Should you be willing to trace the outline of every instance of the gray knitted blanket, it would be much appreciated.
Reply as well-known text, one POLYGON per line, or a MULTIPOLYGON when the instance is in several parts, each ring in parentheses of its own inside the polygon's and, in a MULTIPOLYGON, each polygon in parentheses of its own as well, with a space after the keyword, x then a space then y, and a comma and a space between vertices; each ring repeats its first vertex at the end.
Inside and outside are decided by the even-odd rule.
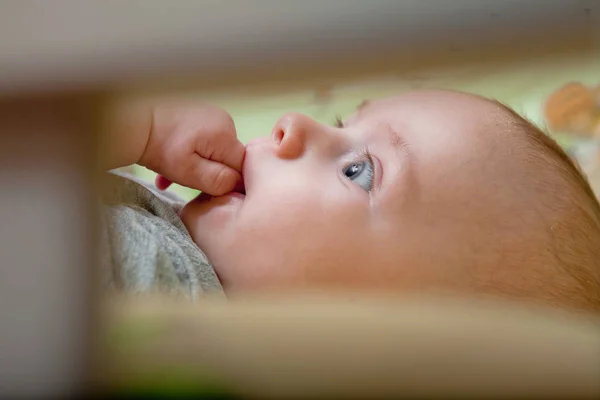
POLYGON ((100 263, 103 282, 107 290, 129 293, 156 292, 196 300, 205 295, 224 295, 223 289, 208 259, 192 240, 179 216, 179 212, 185 203, 182 199, 169 192, 160 192, 151 185, 135 178, 121 173, 110 173, 107 179, 108 190, 103 191, 101 206, 100 233, 100 263))

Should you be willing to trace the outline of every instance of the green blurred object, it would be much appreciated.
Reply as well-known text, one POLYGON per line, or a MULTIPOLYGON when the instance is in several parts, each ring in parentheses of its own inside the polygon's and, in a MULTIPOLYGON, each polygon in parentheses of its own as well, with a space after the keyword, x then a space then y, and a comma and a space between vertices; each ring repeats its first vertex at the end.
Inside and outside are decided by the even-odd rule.
POLYGON ((151 372, 143 372, 139 376, 129 377, 128 381, 119 388, 110 392, 110 397, 125 398, 167 398, 190 397, 205 399, 237 399, 226 391, 208 382, 203 381, 198 378, 197 373, 191 373, 184 368, 164 366, 162 370, 157 369, 151 372))
POLYGON ((184 336, 193 341, 194 333, 184 326, 175 323, 169 318, 152 317, 137 317, 125 319, 112 324, 107 331, 107 343, 108 349, 117 368, 111 373, 109 396, 120 398, 157 398, 190 397, 206 399, 231 399, 236 398, 214 377, 202 368, 201 361, 191 361, 180 355, 194 351, 187 348, 184 336))

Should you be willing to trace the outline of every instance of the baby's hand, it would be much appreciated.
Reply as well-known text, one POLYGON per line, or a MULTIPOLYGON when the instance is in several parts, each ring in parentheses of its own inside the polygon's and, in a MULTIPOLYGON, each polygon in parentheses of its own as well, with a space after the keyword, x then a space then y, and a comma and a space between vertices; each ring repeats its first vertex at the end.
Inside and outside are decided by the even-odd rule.
POLYGON ((146 147, 138 163, 159 174, 156 180, 156 186, 162 190, 167 189, 172 182, 217 196, 230 192, 242 179, 241 172, 245 149, 244 145, 238 140, 233 120, 227 112, 217 107, 180 102, 155 106, 152 113, 152 126, 146 147))

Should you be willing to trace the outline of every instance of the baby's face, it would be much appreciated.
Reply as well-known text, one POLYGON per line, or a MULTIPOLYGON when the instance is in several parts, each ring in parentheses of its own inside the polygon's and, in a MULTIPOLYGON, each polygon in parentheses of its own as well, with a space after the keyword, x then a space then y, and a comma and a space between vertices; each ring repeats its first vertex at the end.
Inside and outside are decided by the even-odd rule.
POLYGON ((232 291, 314 289, 389 289, 410 291, 425 288, 457 288, 477 275, 463 258, 461 250, 470 249, 477 255, 480 237, 493 230, 493 224, 484 222, 500 216, 494 208, 494 182, 500 182, 495 174, 510 170, 496 167, 501 144, 487 132, 501 113, 496 105, 476 97, 458 93, 429 91, 411 93, 366 104, 340 127, 326 126, 300 114, 285 114, 275 126, 271 136, 247 144, 243 171, 246 195, 234 194, 210 198, 201 195, 185 207, 182 217, 194 239, 211 260, 226 290, 232 291))

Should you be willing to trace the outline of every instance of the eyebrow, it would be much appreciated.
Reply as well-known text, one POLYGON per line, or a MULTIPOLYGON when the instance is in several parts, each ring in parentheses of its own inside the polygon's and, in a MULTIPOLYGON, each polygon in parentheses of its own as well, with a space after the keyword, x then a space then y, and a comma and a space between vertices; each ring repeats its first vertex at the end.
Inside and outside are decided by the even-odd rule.
POLYGON ((381 192, 377 196, 382 196, 381 199, 389 197, 385 194, 386 192, 399 193, 400 203, 405 201, 409 192, 414 192, 413 188, 415 187, 417 178, 414 174, 414 156, 411 151, 409 142, 395 129, 392 126, 389 122, 384 121, 379 123, 377 129, 388 136, 382 141, 388 143, 394 156, 383 162, 380 185, 381 192), (409 189, 398 192, 393 188, 397 186, 391 182, 403 182, 400 185, 409 189), (391 171, 392 181, 383 178, 391 171), (390 166, 392 169, 385 169, 390 166))
POLYGON ((397 131, 387 122, 384 122, 380 124, 386 132, 388 136, 388 141, 391 147, 398 149, 404 149, 407 147, 407 143, 397 131))

